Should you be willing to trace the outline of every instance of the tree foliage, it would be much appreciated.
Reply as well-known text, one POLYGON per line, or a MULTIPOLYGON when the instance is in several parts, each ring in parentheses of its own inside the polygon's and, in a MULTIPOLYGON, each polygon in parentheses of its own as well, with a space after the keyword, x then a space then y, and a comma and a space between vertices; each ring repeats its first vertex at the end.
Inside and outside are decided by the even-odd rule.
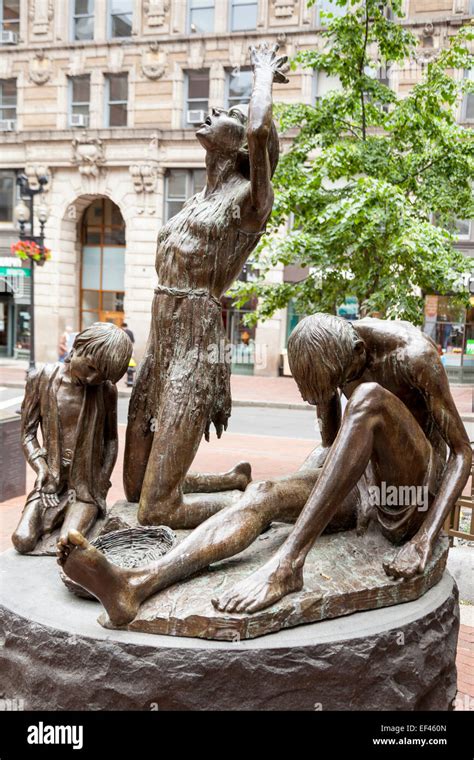
POLYGON ((274 179, 275 202, 268 232, 257 251, 257 280, 239 284, 232 292, 240 306, 252 295, 260 297, 254 319, 264 319, 293 300, 296 313, 305 314, 316 310, 334 312, 349 294, 358 298, 363 314, 378 312, 387 318, 403 318, 419 324, 423 317, 423 293, 455 294, 459 303, 467 301, 463 283, 469 264, 456 247, 455 220, 473 217, 474 132, 456 123, 460 100, 473 83, 462 72, 474 66, 468 43, 474 38, 474 27, 463 27, 448 47, 424 67, 422 80, 403 98, 376 76, 379 69, 403 69, 415 58, 416 37, 396 20, 401 16, 401 0, 336 0, 338 6, 348 6, 342 17, 327 16, 322 48, 300 52, 291 64, 338 77, 342 85, 311 105, 299 103, 277 107, 282 132, 293 136, 291 146, 282 157, 274 179), (309 273, 296 283, 267 283, 266 273, 277 264, 309 266, 309 273))

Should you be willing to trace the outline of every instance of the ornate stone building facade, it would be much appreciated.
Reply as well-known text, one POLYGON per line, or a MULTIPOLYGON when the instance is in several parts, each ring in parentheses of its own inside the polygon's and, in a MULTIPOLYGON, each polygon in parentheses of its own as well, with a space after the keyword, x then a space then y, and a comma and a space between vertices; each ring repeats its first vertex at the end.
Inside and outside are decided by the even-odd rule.
MULTIPOLYGON (((248 45, 261 40, 278 41, 285 54, 293 55, 297 50, 318 45, 320 38, 320 12, 331 4, 325 0, 308 9, 306 0, 57 0, 0 0, 0 278, 8 264, 10 244, 18 238, 13 218, 16 173, 26 171, 32 177, 44 174, 49 178, 44 199, 50 211, 45 236, 54 256, 44 267, 37 269, 35 303, 38 360, 55 360, 58 337, 67 324, 77 330, 97 319, 126 320, 136 335, 136 357, 141 357, 148 330, 153 289, 155 243, 159 227, 204 182, 203 152, 194 136, 195 125, 209 108, 249 99, 248 45)), ((428 59, 473 11, 471 0, 407 0, 407 22, 419 36, 428 59)), ((7 286, 0 291, 0 352, 11 354, 28 346, 28 287, 17 293, 7 286)), ((255 343, 264 348, 259 360, 246 370, 277 375, 287 331, 287 314, 282 312, 256 330, 255 343)), ((293 71, 288 86, 275 86, 275 100, 311 102, 324 86, 311 72, 293 71)), ((224 315, 230 339, 242 342, 243 355, 235 361, 243 367, 248 341, 238 313, 225 308, 224 315)), ((420 61, 395 75, 398 89, 410 87, 424 63, 420 61)), ((282 268, 271 275, 278 280, 287 276, 282 268)), ((465 108, 462 117, 474 118, 474 109, 465 108)))

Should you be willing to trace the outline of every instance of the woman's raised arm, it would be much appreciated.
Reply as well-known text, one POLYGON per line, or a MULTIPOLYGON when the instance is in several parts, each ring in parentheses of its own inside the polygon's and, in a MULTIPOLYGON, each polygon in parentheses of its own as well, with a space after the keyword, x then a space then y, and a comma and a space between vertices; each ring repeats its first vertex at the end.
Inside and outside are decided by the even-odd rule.
POLYGON ((271 171, 267 147, 272 121, 272 88, 273 82, 289 82, 284 73, 287 69, 287 56, 277 57, 278 44, 270 48, 267 43, 263 43, 258 47, 251 46, 250 51, 252 68, 254 72, 254 84, 249 107, 248 127, 247 131, 250 165, 251 194, 252 204, 259 212, 264 213, 271 210, 273 199, 273 192, 271 186, 271 171))

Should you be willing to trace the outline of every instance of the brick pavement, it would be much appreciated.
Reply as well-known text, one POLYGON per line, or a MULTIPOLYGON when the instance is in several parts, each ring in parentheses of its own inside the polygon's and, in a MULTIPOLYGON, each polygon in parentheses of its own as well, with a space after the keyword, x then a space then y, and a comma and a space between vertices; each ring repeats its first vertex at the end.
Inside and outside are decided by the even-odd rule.
POLYGON ((459 634, 456 663, 458 672, 457 684, 458 688, 458 693, 456 699, 456 710, 467 710, 474 711, 474 627, 465 625, 461 625, 459 634))

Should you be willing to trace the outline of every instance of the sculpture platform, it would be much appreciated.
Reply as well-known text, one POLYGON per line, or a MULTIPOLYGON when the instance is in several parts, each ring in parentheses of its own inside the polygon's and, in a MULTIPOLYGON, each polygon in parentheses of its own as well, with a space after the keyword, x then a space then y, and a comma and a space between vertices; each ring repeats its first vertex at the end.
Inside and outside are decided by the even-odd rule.
MULTIPOLYGON (((266 562, 276 551, 293 528, 288 525, 274 522, 271 527, 244 551, 232 558, 215 564, 208 569, 153 596, 142 604, 136 618, 126 627, 130 630, 151 633, 234 641, 258 637, 287 628, 337 617, 359 611, 380 608, 411 601, 421 596, 441 579, 445 568, 448 551, 448 537, 440 538, 424 573, 409 580, 394 580, 388 577, 383 568, 383 562, 392 558, 398 549, 383 537, 375 524, 365 536, 357 536, 355 530, 321 536, 308 555, 304 569, 304 589, 289 595, 266 609, 250 614, 222 613, 213 607, 212 598, 228 590, 266 562)), ((112 627, 105 611, 99 618, 99 622, 106 627, 112 627)), ((179 541, 186 531, 176 531, 179 541)))
POLYGON ((58 567, 53 558, 21 556, 10 550, 0 556, 0 693, 4 698, 15 697, 25 699, 25 709, 73 710, 100 709, 163 710, 445 710, 450 709, 456 692, 455 658, 459 616, 456 586, 447 571, 440 582, 415 601, 288 629, 252 640, 230 642, 148 634, 121 630, 106 630, 97 624, 98 604, 71 595, 58 578, 58 567))
MULTIPOLYGON (((267 609, 250 615, 221 613, 212 606, 211 599, 247 576, 273 555, 292 529, 290 525, 274 522, 269 529, 244 551, 232 558, 212 565, 209 569, 153 596, 142 605, 135 620, 126 627, 130 630, 150 633, 233 641, 258 637, 283 629, 365 610, 380 608, 414 600, 422 595, 441 579, 446 565, 449 542, 446 537, 440 538, 424 573, 408 581, 389 579, 383 568, 383 562, 393 557, 398 549, 382 536, 377 525, 373 523, 365 535, 357 536, 355 530, 321 536, 307 557, 304 572, 305 587, 300 591, 287 596, 267 609)), ((114 530, 138 525, 136 504, 118 501, 108 510, 107 516, 96 523, 89 538, 114 530)), ((51 537, 44 539, 34 552, 51 553, 54 549, 54 541, 51 537)), ((105 627, 113 627, 103 612, 98 620, 105 627)), ((190 532, 177 530, 178 543, 190 532)), ((238 492, 228 492, 231 498, 240 496, 238 492)))

